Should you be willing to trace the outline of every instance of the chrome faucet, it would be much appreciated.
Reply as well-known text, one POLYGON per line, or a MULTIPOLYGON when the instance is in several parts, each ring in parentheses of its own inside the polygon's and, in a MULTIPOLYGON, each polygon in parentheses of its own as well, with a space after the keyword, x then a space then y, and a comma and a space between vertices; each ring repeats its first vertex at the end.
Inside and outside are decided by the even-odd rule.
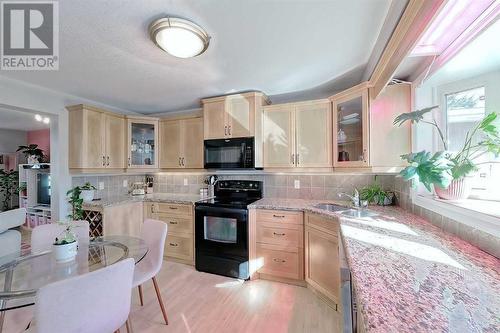
POLYGON ((349 195, 349 194, 343 192, 338 194, 338 197, 341 198, 344 196, 348 197, 351 201, 354 207, 360 207, 360 197, 359 193, 357 189, 354 189, 354 193, 353 195, 349 195))

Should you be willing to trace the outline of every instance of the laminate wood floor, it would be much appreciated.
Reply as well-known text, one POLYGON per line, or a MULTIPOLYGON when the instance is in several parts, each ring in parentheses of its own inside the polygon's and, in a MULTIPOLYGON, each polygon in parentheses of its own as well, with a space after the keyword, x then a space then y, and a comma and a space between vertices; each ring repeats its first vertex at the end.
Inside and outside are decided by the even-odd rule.
MULTIPOLYGON (((143 285, 144 306, 140 307, 137 287, 133 292, 132 308, 130 319, 135 333, 172 332, 274 332, 340 332, 341 316, 312 292, 306 288, 275 282, 260 280, 245 282, 216 275, 198 272, 191 266, 165 261, 162 269, 157 278, 166 307, 170 325, 165 325, 151 280, 143 285)), ((26 309, 17 313, 8 313, 4 332, 20 332, 21 312, 28 313, 26 309), (18 329, 14 330, 15 325, 18 329)), ((120 331, 126 332, 125 326, 120 331)))

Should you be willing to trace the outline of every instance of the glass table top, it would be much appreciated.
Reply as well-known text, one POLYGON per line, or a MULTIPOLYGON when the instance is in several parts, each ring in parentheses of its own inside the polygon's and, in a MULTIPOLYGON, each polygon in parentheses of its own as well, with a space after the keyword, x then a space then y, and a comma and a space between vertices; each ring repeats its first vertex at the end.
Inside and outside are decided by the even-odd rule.
POLYGON ((143 239, 129 236, 107 236, 93 239, 88 243, 79 243, 76 259, 70 262, 62 263, 56 262, 50 251, 34 253, 28 250, 0 257, 0 311, 11 309, 34 304, 34 298, 38 289, 50 283, 91 272, 112 264, 127 258, 133 258, 137 265, 146 255, 149 249, 143 239))

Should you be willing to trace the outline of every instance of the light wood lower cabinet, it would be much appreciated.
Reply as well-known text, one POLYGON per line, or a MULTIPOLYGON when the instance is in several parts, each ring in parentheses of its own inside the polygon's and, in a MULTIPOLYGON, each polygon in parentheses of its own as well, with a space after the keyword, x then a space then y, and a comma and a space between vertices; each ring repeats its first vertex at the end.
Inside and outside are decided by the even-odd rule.
POLYGON ((127 235, 136 237, 140 237, 141 229, 143 221, 143 202, 133 202, 110 206, 103 209, 103 236, 120 235, 127 235))
POLYGON ((144 214, 146 217, 162 221, 168 225, 168 233, 164 250, 164 256, 169 259, 187 264, 194 265, 194 222, 193 205, 189 204, 160 203, 158 202, 146 202, 144 205, 144 214))
POLYGON ((319 215, 307 213, 305 219, 305 277, 307 284, 334 303, 337 308, 340 303, 340 265, 339 244, 338 221, 332 218, 323 217, 319 215))
POLYGON ((282 280, 293 283, 304 280, 303 233, 303 212, 271 210, 257 210, 255 215, 256 217, 256 259, 260 266, 258 271, 260 278, 266 278, 282 280))

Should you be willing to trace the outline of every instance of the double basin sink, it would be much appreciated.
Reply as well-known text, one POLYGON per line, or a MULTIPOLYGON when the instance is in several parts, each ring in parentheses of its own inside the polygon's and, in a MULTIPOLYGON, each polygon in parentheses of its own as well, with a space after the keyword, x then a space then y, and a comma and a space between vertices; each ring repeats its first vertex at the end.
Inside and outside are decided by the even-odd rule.
POLYGON ((340 205, 328 203, 322 203, 312 206, 319 209, 338 213, 344 216, 354 218, 360 218, 373 217, 379 215, 372 211, 365 209, 355 209, 347 207, 340 205))

